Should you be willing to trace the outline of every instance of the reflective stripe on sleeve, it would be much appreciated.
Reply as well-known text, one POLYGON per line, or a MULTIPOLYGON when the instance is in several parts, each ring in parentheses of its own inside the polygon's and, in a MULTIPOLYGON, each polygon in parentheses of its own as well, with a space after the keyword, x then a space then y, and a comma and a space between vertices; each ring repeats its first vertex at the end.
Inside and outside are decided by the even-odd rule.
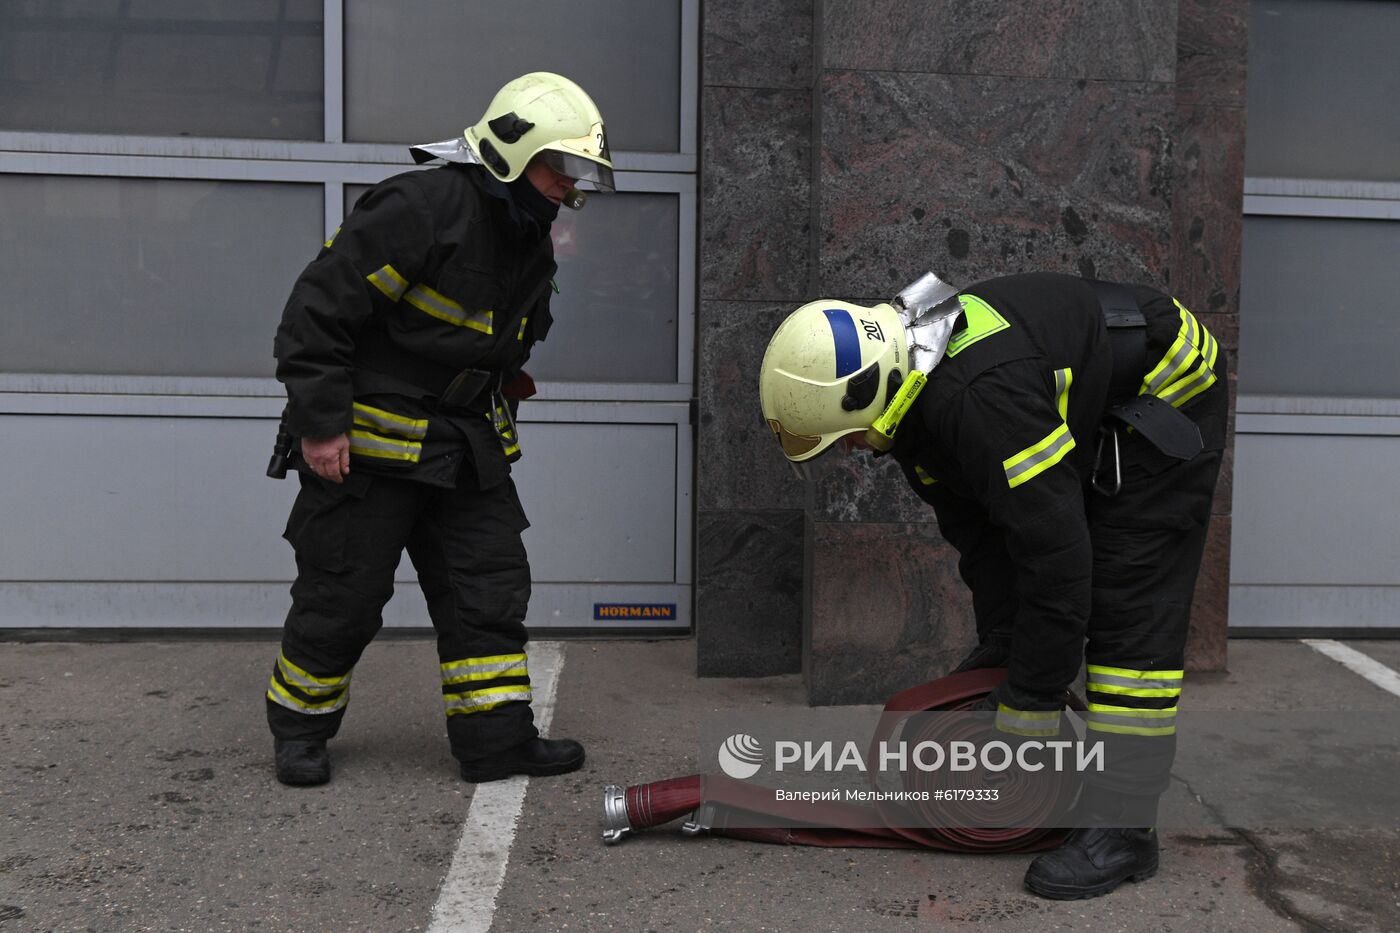
POLYGON ((1197 324, 1194 317, 1178 304, 1181 323, 1176 337, 1165 355, 1144 378, 1142 394, 1156 394, 1161 387, 1178 378, 1184 373, 1197 351, 1195 344, 1197 337, 1197 324))
POLYGON ((408 282, 390 265, 386 265, 368 275, 366 279, 393 302, 398 302, 403 295, 408 286, 408 282))
POLYGON ((1018 710, 999 703, 995 723, 998 731, 1025 736, 1056 736, 1059 731, 1060 711, 1032 711, 1018 710))
POLYGON ((409 304, 438 319, 457 326, 467 327, 489 335, 493 333, 493 312, 488 309, 480 309, 470 312, 457 302, 420 283, 405 293, 404 298, 409 304))
POLYGON ((930 475, 920 466, 916 465, 914 468, 915 473, 921 484, 926 485, 931 485, 937 482, 936 478, 930 475))
POLYGON ((363 427, 372 428, 379 432, 413 440, 422 440, 427 433, 428 423, 427 419, 413 419, 355 401, 353 405, 354 424, 363 427))
POLYGON ((1193 398, 1208 389, 1218 381, 1214 368, 1218 355, 1218 344, 1211 334, 1202 328, 1202 348, 1199 365, 1189 371, 1182 377, 1162 387, 1157 394, 1159 398, 1175 407, 1180 407, 1193 398))
POLYGON ((1009 487, 1014 488, 1028 481, 1062 460, 1076 446, 1067 424, 1062 423, 1046 437, 1026 449, 1003 461, 1003 465, 1009 487))
POLYGON ((351 453, 362 456, 390 460, 415 463, 420 462, 422 446, 419 442, 382 437, 366 431, 352 429, 349 433, 351 453))
POLYGON ((1064 368, 1054 372, 1055 380, 1056 406, 1062 420, 1067 421, 1068 397, 1073 378, 1072 368, 1064 368))
POLYGON ((1218 378, 1214 370, 1219 354, 1218 342, 1179 301, 1173 299, 1181 321, 1176 338, 1163 357, 1144 378, 1139 394, 1155 395, 1175 407, 1180 407, 1216 383, 1218 378))

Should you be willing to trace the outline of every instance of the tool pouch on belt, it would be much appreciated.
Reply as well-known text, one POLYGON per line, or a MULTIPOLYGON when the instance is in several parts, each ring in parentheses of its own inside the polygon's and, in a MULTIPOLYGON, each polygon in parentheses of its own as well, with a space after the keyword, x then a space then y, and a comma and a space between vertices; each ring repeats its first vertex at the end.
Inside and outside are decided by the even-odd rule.
POLYGON ((499 439, 507 462, 513 462, 521 458, 519 438, 511 406, 502 390, 499 374, 485 370, 465 369, 456 376, 440 394, 439 401, 442 406, 484 411, 499 439))
POLYGON ((495 378, 495 374, 485 370, 471 369, 464 369, 454 377, 448 385, 439 394, 439 403, 445 407, 468 407, 478 400, 495 378))
POLYGON ((1178 409, 1154 396, 1142 395, 1129 402, 1112 406, 1105 414, 1105 420, 1119 422, 1135 430, 1165 455, 1181 460, 1190 460, 1202 451, 1204 444, 1200 430, 1194 421, 1178 409))

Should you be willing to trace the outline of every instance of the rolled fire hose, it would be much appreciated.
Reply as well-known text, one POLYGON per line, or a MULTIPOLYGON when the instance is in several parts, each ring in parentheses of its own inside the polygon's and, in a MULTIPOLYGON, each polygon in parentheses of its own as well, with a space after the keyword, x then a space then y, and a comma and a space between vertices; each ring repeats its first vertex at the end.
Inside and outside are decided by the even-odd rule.
MULTIPOLYGON (((681 830, 688 835, 709 834, 774 843, 831 847, 922 848, 968 853, 1029 852, 1053 847, 1062 841, 1066 832, 1041 825, 1054 813, 1062 812, 1077 791, 1077 781, 1068 773, 1056 782, 1028 786, 1006 785, 1006 799, 994 812, 1005 828, 926 825, 908 826, 908 809, 896 814, 899 805, 775 800, 770 788, 746 784, 723 775, 701 774, 629 786, 607 785, 604 790, 604 841, 612 845, 636 830, 652 828, 692 814, 681 830), (783 826, 758 829, 750 825, 755 813, 783 826)), ((915 720, 897 714, 967 710, 1007 678, 1005 667, 960 672, 897 694, 888 701, 871 746, 872 751, 906 721, 914 731, 904 740, 945 742, 968 738, 979 730, 975 723, 957 724, 940 718, 915 720)), ((1065 700, 1072 709, 1084 710, 1083 701, 1069 693, 1065 700)), ((915 812, 931 824, 937 814, 921 808, 915 812)), ((963 780, 973 783, 985 779, 977 772, 969 772, 963 780)))

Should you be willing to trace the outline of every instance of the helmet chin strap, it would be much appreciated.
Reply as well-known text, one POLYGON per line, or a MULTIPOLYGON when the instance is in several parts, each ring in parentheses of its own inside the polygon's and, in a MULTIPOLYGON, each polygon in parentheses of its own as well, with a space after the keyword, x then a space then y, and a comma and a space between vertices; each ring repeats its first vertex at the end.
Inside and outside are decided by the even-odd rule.
POLYGON ((898 311, 905 326, 911 371, 892 395, 885 409, 867 430, 865 440, 875 450, 885 452, 893 447, 896 430, 927 382, 927 375, 943 357, 962 307, 957 300, 958 289, 941 280, 936 274, 929 272, 902 290, 892 303, 898 311))

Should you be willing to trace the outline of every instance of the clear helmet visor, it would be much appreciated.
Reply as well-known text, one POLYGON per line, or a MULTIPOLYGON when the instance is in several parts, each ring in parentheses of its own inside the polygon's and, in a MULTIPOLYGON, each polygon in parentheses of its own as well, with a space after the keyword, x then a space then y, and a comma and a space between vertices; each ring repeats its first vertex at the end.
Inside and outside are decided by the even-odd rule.
POLYGON ((578 181, 588 182, 600 188, 615 190, 611 164, 611 156, 604 125, 600 122, 594 122, 591 127, 589 133, 582 136, 560 139, 542 151, 548 165, 556 171, 578 181))
POLYGON ((611 191, 616 189, 611 168, 590 158, 554 149, 544 149, 539 156, 549 168, 558 173, 573 179, 577 182, 587 182, 599 188, 611 191))

